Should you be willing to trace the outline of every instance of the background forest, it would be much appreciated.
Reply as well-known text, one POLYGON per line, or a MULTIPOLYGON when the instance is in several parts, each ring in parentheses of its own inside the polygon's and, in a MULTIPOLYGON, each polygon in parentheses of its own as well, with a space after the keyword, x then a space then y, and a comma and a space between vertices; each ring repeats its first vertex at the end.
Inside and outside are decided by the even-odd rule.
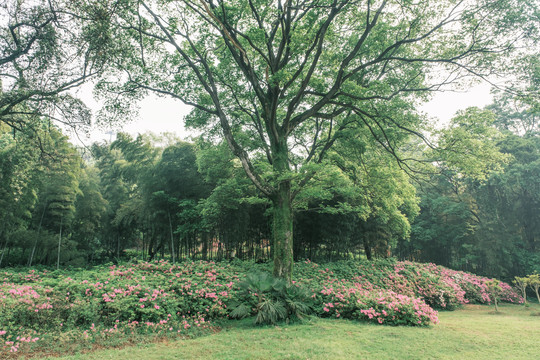
MULTIPOLYGON (((0 140, 0 203, 0 266, 38 266, 80 267, 132 258, 148 260, 166 258, 173 262, 185 259, 250 259, 263 262, 271 259, 271 218, 269 201, 258 192, 226 145, 200 137, 190 144, 170 135, 141 135, 135 138, 120 132, 115 141, 95 144, 90 148, 75 148, 51 122, 41 119, 30 131, 19 131, 2 124, 0 140)), ((486 109, 472 108, 458 114, 447 128, 438 131, 436 138, 440 146, 458 139, 463 149, 475 149, 478 160, 452 167, 452 161, 423 164, 415 168, 402 168, 392 155, 371 144, 369 136, 357 136, 354 149, 348 142, 337 143, 316 180, 299 194, 294 205, 294 252, 296 260, 332 261, 338 259, 396 257, 400 259, 436 263, 455 269, 504 278, 540 271, 540 145, 537 104, 518 103, 507 95, 498 95, 494 104, 486 109)), ((415 137, 403 139, 400 146, 419 158, 429 153, 415 137)))
POLYGON ((391 257, 438 264, 505 279, 539 270, 540 210, 538 117, 540 112, 539 15, 536 1, 409 1, 217 2, 116 0, 68 1, 11 1, 0 5, 0 224, 0 266, 82 266, 124 259, 231 259, 274 260, 273 275, 292 280, 293 259, 328 260, 391 257), (186 143, 171 135, 117 135, 115 141, 76 149, 60 129, 86 129, 93 122, 104 128, 134 117, 136 104, 150 93, 173 98, 191 107, 184 126, 201 135, 186 143), (470 108, 456 114, 449 124, 441 125, 419 110, 434 92, 467 88, 479 80, 492 84, 495 92, 493 104, 484 109, 470 108), (90 84, 101 108, 95 115, 74 92, 84 84, 90 84))

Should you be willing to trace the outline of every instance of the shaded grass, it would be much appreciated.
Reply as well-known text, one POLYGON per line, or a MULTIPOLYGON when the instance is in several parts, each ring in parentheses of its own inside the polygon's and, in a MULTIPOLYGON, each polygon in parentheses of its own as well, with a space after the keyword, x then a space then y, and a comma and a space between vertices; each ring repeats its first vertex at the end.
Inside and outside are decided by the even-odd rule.
POLYGON ((250 321, 231 322, 219 333, 194 339, 163 342, 116 349, 102 350, 91 353, 51 359, 76 360, 83 359, 147 359, 151 360, 174 359, 376 359, 518 359, 537 358, 540 338, 540 317, 531 315, 540 311, 540 306, 534 304, 527 308, 519 305, 502 305, 500 314, 493 314, 493 306, 469 305, 462 310, 440 313, 440 324, 426 328, 380 326, 345 320, 329 320, 317 319, 303 324, 272 327, 252 327, 250 321))

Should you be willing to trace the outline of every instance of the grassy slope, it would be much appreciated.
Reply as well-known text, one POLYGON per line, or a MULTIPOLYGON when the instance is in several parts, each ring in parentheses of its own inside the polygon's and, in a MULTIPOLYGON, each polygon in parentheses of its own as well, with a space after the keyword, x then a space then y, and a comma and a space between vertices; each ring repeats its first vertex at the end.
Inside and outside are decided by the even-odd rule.
POLYGON ((318 319, 306 324, 277 327, 254 328, 247 322, 232 322, 231 326, 216 334, 195 339, 99 351, 90 354, 56 358, 65 360, 88 359, 197 359, 201 358, 222 359, 489 359, 518 359, 537 358, 540 340, 540 316, 531 316, 532 312, 540 313, 540 305, 534 304, 528 308, 518 305, 502 305, 500 314, 493 314, 493 306, 468 305, 462 310, 440 313, 440 324, 426 328, 378 326, 351 321, 318 319))

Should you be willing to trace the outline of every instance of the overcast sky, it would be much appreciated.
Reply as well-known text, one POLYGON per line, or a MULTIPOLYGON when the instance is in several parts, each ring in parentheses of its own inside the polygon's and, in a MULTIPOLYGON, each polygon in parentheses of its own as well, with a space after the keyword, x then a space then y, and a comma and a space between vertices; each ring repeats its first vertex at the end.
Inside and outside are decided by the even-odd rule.
MULTIPOLYGON (((180 101, 169 98, 163 98, 152 95, 141 101, 140 106, 139 117, 115 129, 103 128, 94 128, 89 137, 79 134, 80 141, 76 136, 71 136, 73 143, 77 145, 89 145, 94 141, 114 140, 116 131, 128 132, 134 136, 140 133, 152 132, 158 134, 166 132, 176 133, 181 139, 187 139, 191 134, 183 128, 183 117, 188 114, 190 107, 183 105, 180 101)), ((490 86, 486 84, 480 84, 465 92, 455 92, 449 91, 436 93, 431 101, 423 105, 421 110, 443 124, 449 121, 457 111, 472 106, 482 107, 491 103, 490 86)), ((92 89, 89 84, 80 89, 77 93, 94 112, 98 111, 99 105, 92 97, 92 89)))

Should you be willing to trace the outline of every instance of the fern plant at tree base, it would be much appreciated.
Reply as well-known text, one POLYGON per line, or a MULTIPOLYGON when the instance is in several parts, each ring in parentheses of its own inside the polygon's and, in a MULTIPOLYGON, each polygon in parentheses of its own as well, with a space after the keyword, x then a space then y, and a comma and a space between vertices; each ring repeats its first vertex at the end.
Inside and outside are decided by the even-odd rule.
POLYGON ((252 272, 247 275, 245 280, 238 284, 241 290, 241 300, 236 304, 232 304, 233 308, 230 317, 239 319, 254 315, 254 320, 255 324, 275 324, 284 321, 304 320, 312 311, 312 306, 309 292, 304 288, 288 283, 285 279, 275 278, 267 272, 252 272))

